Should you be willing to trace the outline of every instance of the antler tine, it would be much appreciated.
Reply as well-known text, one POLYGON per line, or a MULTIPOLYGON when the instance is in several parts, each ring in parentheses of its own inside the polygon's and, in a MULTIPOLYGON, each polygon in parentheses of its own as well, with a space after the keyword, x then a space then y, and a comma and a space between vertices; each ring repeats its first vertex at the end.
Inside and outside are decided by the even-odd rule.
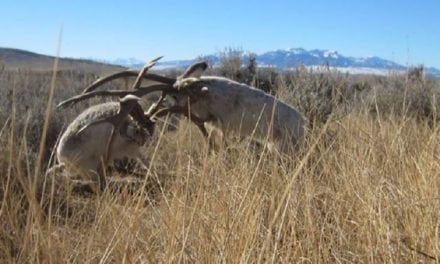
POLYGON ((165 56, 160 56, 156 58, 151 60, 150 63, 156 63, 164 57, 165 56))
POLYGON ((145 114, 146 116, 151 117, 157 113, 162 102, 164 101, 166 94, 167 93, 163 92, 162 93, 158 100, 152 104, 145 114))
POLYGON ((156 84, 158 85, 153 85, 145 87, 141 87, 134 91, 119 90, 105 91, 107 90, 99 91, 94 91, 78 95, 70 98, 61 102, 57 106, 57 108, 62 108, 73 105, 83 100, 99 96, 104 97, 110 97, 114 96, 123 97, 129 95, 133 95, 139 97, 141 97, 149 93, 157 91, 169 92, 174 90, 171 85, 167 84, 156 84))
POLYGON ((141 71, 139 73, 133 85, 132 89, 135 90, 139 89, 141 83, 143 78, 147 71, 155 65, 163 56, 160 56, 156 58, 145 64, 141 71))
MULTIPOLYGON (((84 89, 82 93, 87 93, 93 91, 100 86, 104 84, 113 80, 125 77, 135 77, 139 75, 139 70, 135 70, 131 69, 130 70, 126 70, 112 74, 102 78, 100 78, 93 83, 85 89, 84 89)), ((150 73, 148 73, 143 76, 144 79, 146 79, 166 84, 170 84, 171 85, 175 83, 176 79, 150 73)))
MULTIPOLYGON (((133 90, 138 90, 142 81, 143 75, 160 60, 164 56, 160 56, 156 58, 155 58, 145 65, 138 75, 136 80, 133 85, 133 90)), ((158 110, 166 95, 166 91, 162 91, 161 95, 157 102, 155 102, 145 114, 146 116, 151 117, 152 113, 154 113, 158 110)))

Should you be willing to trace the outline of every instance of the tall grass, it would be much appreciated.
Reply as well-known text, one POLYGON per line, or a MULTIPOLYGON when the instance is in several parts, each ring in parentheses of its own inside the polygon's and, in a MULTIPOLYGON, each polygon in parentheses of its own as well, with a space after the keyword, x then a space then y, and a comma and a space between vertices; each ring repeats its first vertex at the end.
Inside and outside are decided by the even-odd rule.
MULTIPOLYGON (((12 103, 2 120, 0 163, 0 262, 72 262, 76 263, 195 262, 201 263, 228 262, 326 263, 330 262, 405 263, 440 261, 440 133, 435 118, 410 110, 418 95, 413 82, 395 77, 366 79, 301 72, 278 80, 277 95, 304 111, 308 118, 320 121, 309 130, 303 153, 289 159, 280 159, 263 149, 254 148, 245 141, 233 141, 215 151, 210 150, 206 141, 195 127, 184 122, 173 132, 163 131, 150 150, 151 170, 142 180, 148 188, 144 192, 138 188, 106 189, 101 195, 81 195, 47 181, 48 194, 38 197, 38 206, 34 206, 28 190, 32 188, 31 176, 36 164, 32 156, 39 142, 29 141, 35 121, 23 115, 22 104, 31 102, 16 100, 16 114, 12 103), (311 93, 325 87, 332 89, 330 113, 323 119, 314 116, 313 101, 309 98, 310 106, 299 105, 298 95, 307 96, 298 84, 309 85, 311 93), (391 95, 389 103, 381 103, 385 98, 376 96, 394 89, 413 90, 412 97, 406 96, 399 108, 399 94, 391 95), (335 99, 342 90, 362 84, 372 89, 339 101, 335 99), (37 210, 43 211, 43 218, 36 219, 37 210)), ((32 85, 16 85, 24 81, 30 84, 35 82, 33 75, 1 73, 1 82, 14 89, 12 95, 17 98, 31 92, 32 85)), ((60 75, 58 81, 62 85, 56 90, 72 94, 80 90, 92 79, 77 79, 74 74, 60 75)), ((50 123, 56 136, 65 122, 82 110, 78 108, 62 114, 56 112, 50 123)), ((434 93, 440 88, 437 81, 421 85, 434 93)), ((42 104, 35 104, 31 111, 42 113, 42 104)), ((56 140, 48 138, 48 153, 56 140)), ((328 99, 318 98, 318 106, 328 99)), ((40 100, 47 100, 47 90, 40 100)), ((64 94, 55 98, 68 97, 64 94)))

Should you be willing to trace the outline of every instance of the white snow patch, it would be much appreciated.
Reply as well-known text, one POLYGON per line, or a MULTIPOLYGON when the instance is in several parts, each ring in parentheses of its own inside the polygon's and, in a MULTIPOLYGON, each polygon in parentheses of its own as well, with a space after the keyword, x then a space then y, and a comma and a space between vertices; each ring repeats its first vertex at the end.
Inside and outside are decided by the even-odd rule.
POLYGON ((323 72, 328 70, 341 72, 342 73, 356 74, 367 75, 374 75, 387 76, 395 74, 405 74, 405 71, 401 70, 400 70, 378 69, 365 67, 329 67, 329 68, 322 66, 306 66, 307 69, 310 69, 314 71, 323 72))
POLYGON ((301 48, 290 48, 285 51, 287 51, 292 54, 301 54, 305 52, 305 50, 301 48))
POLYGON ((333 50, 325 50, 323 54, 323 56, 327 58, 328 57, 334 58, 338 58, 339 56, 337 52, 333 50))

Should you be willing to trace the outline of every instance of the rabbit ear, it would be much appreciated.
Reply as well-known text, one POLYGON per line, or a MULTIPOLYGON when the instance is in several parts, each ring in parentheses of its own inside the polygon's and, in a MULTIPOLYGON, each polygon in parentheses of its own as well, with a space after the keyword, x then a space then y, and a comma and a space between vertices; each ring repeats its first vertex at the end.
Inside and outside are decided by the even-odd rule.
POLYGON ((199 81, 201 76, 208 67, 208 64, 204 61, 196 63, 195 63, 188 67, 184 73, 180 76, 178 77, 176 81, 173 85, 173 87, 179 91, 188 87, 193 83, 197 82, 199 81))
POLYGON ((207 62, 203 61, 201 62, 195 63, 188 67, 184 73, 179 77, 182 79, 191 77, 194 78, 200 78, 203 73, 208 67, 208 66, 207 62))

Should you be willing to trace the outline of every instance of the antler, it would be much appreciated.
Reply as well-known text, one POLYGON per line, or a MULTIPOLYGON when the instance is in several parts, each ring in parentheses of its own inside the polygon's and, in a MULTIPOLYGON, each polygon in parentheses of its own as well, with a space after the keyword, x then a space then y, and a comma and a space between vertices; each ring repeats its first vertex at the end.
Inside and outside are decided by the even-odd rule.
POLYGON ((130 95, 141 97, 149 93, 157 91, 162 91, 162 95, 157 104, 161 103, 166 93, 170 92, 175 89, 171 86, 175 83, 176 79, 175 79, 153 74, 147 74, 147 71, 155 65, 163 56, 160 56, 147 63, 140 71, 130 70, 119 72, 97 80, 93 84, 86 88, 82 94, 73 97, 59 103, 56 107, 61 108, 73 105, 82 100, 99 96, 104 97, 117 96, 121 98, 130 95), (108 82, 118 78, 124 77, 126 76, 137 76, 137 77, 132 87, 131 91, 122 90, 98 91, 93 91, 98 87, 108 82), (141 83, 143 79, 153 80, 162 83, 160 84, 156 84, 145 87, 140 87, 141 83))
MULTIPOLYGON (((150 73, 146 74, 139 74, 142 72, 138 70, 129 69, 131 70, 126 70, 115 73, 102 78, 100 78, 93 83, 85 89, 82 93, 87 93, 93 91, 100 86, 106 83, 119 78, 128 77, 136 77, 150 80, 162 83, 171 85, 175 83, 176 79, 150 73)), ((147 70, 154 66, 163 56, 161 56, 152 60, 144 66, 143 70, 147 70)))
MULTIPOLYGON (((139 119, 138 111, 141 107, 138 102, 141 98, 131 93, 122 98, 120 101, 120 107, 118 113, 112 116, 98 120, 87 125, 82 128, 78 133, 80 133, 88 127, 94 125, 105 122, 111 123, 113 125, 113 129, 115 129, 119 128, 123 121, 128 115, 132 113, 133 109, 136 109, 135 116, 139 119)), ((133 86, 136 91, 140 91, 139 88, 142 78, 146 71, 154 65, 155 61, 153 61, 145 65, 139 74, 133 86)), ((112 129, 112 133, 110 142, 112 142, 113 135, 113 131, 112 129)))
POLYGON ((68 106, 72 106, 80 101, 91 98, 100 96, 101 97, 124 97, 128 95, 133 95, 139 97, 141 97, 149 93, 157 91, 170 92, 175 90, 171 85, 165 84, 156 84, 158 85, 153 85, 146 87, 141 87, 138 89, 133 91, 121 90, 117 90, 105 91, 107 90, 99 91, 94 91, 78 95, 70 98, 61 102, 57 106, 57 108, 63 108, 68 106))

